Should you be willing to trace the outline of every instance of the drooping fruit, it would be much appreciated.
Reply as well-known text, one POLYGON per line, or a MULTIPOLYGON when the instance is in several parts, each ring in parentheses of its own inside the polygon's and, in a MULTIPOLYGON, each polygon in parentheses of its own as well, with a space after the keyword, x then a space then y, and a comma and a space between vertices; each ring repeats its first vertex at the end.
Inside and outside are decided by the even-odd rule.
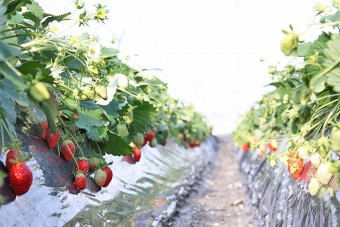
POLYGON ((75 186, 80 190, 84 190, 86 187, 86 177, 84 173, 80 171, 78 173, 77 171, 74 181, 75 186))
POLYGON ((75 147, 74 143, 70 140, 65 140, 62 145, 60 150, 61 154, 66 161, 70 161, 73 157, 75 153, 75 147))
POLYGON ((88 159, 89 169, 90 171, 94 171, 99 167, 101 163, 101 159, 100 158, 92 157, 88 159))
POLYGON ((45 122, 41 122, 40 125, 40 136, 42 139, 46 139, 46 136, 48 128, 48 123, 44 121, 45 122))
POLYGON ((286 35, 284 39, 281 40, 280 44, 280 48, 283 53, 287 56, 291 54, 297 47, 299 42, 299 35, 295 33, 290 33, 286 35))
POLYGON ((89 163, 87 159, 85 158, 82 158, 78 159, 74 169, 75 172, 81 171, 82 172, 86 175, 88 173, 89 169, 89 163))
POLYGON ((94 179, 97 185, 99 186, 103 186, 105 184, 107 176, 105 171, 102 169, 97 169, 95 172, 94 179))
POLYGON ((32 184, 33 178, 32 172, 31 171, 28 166, 24 163, 16 163, 16 164, 12 166, 9 170, 9 180, 11 187, 16 195, 21 195, 26 193, 29 189, 32 184))
POLYGON ((58 128, 57 128, 55 132, 53 133, 51 129, 49 128, 46 133, 46 141, 49 147, 52 148, 56 147, 59 141, 60 137, 60 132, 58 128))
POLYGON ((156 133, 154 131, 150 130, 146 132, 145 138, 146 138, 148 142, 151 142, 154 137, 156 133))
POLYGON ((139 148, 135 147, 133 147, 133 151, 132 155, 135 161, 138 162, 140 161, 141 155, 141 150, 139 148))
POLYGON ((16 161, 20 158, 20 155, 17 149, 12 149, 8 151, 6 155, 6 166, 8 170, 14 165, 15 165, 16 161))
POLYGON ((107 166, 103 168, 103 170, 106 174, 106 180, 104 184, 103 183, 103 187, 107 187, 111 181, 113 176, 112 170, 107 166))
POLYGON ((139 133, 138 133, 133 137, 133 141, 135 145, 139 148, 143 146, 144 141, 144 137, 143 134, 139 133))
POLYGON ((157 141, 156 137, 154 137, 149 144, 151 148, 152 147, 156 147, 157 145, 157 141))

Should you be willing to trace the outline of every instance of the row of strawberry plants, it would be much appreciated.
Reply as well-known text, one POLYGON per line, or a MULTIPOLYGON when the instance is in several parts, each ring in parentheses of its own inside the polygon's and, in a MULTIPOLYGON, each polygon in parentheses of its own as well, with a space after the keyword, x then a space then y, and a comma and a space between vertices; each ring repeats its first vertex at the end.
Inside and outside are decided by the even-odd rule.
POLYGON ((286 56, 288 64, 273 65, 269 67, 268 72, 274 80, 270 84, 274 89, 265 95, 243 116, 233 134, 233 140, 247 153, 249 149, 257 153, 259 158, 266 157, 273 168, 278 162, 283 163, 294 180, 301 182, 307 182, 310 194, 322 196, 326 191, 332 197, 335 189, 339 188, 340 174, 340 162, 339 158, 340 146, 340 60, 340 36, 339 32, 340 18, 339 2, 334 0, 331 6, 323 5, 318 3, 315 8, 318 22, 305 32, 299 34, 293 30, 293 26, 289 25, 291 31, 282 30, 285 36, 281 41, 281 50, 286 56), (311 30, 320 32, 315 40, 308 42, 302 39, 311 30))
POLYGON ((33 0, 0 0, 0 143, 2 156, 7 150, 6 163, 9 173, 10 184, 17 195, 27 192, 32 182, 32 174, 25 164, 27 151, 22 151, 20 144, 18 121, 25 125, 29 136, 37 136, 46 141, 51 151, 58 151, 66 161, 75 161, 75 183, 80 190, 84 189, 86 184, 85 177, 89 169, 93 171, 96 183, 101 186, 107 186, 112 177, 112 172, 103 158, 104 154, 131 156, 138 162, 141 156, 141 147, 147 143, 154 148, 158 144, 165 145, 169 136, 176 142, 187 147, 199 146, 211 133, 211 128, 204 116, 196 112, 193 107, 171 97, 167 91, 167 84, 154 76, 147 70, 134 68, 118 57, 119 52, 114 46, 114 42, 103 44, 89 31, 82 34, 69 34, 73 27, 86 26, 90 23, 105 23, 109 10, 98 3, 91 14, 84 2, 75 1, 75 10, 61 15, 52 15, 47 13, 33 0), (98 154, 93 157, 85 157, 82 150, 84 144, 98 154), (17 166, 16 170, 11 166, 17 166))

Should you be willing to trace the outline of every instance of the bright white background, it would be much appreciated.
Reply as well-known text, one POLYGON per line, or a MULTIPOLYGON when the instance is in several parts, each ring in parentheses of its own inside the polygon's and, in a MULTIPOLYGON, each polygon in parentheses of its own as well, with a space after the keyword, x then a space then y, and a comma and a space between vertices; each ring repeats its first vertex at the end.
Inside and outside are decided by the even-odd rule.
MULTIPOLYGON (((88 29, 103 39, 110 39, 114 37, 119 43, 119 48, 123 55, 129 55, 134 63, 144 68, 159 68, 163 69, 158 75, 162 80, 168 83, 171 94, 194 105, 196 109, 206 115, 214 128, 213 134, 230 133, 235 127, 240 115, 246 112, 268 89, 263 87, 270 82, 270 77, 267 73, 268 66, 278 63, 284 57, 279 48, 280 41, 284 36, 280 29, 288 29, 288 25, 292 23, 296 32, 300 32, 306 30, 313 20, 313 7, 316 1, 306 0, 172 0, 109 0, 95 1, 85 1, 89 7, 98 3, 107 6, 109 21, 104 25, 100 26, 96 25, 88 29)), ((39 4, 48 12, 59 14, 73 9, 73 2, 68 0, 39 0, 39 4)))

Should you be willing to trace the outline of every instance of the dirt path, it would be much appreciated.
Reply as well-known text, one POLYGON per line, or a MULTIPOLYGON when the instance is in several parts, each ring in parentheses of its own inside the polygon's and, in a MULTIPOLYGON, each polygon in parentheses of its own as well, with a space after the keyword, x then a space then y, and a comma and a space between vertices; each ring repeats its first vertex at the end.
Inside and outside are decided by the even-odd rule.
POLYGON ((235 161, 233 156, 228 137, 220 137, 219 140, 217 157, 215 167, 207 173, 207 176, 203 176, 202 180, 193 190, 193 191, 181 207, 174 222, 169 226, 207 226, 242 227, 253 226, 252 219, 250 201, 245 192, 246 188, 244 184, 245 180, 239 171, 239 166, 235 161))

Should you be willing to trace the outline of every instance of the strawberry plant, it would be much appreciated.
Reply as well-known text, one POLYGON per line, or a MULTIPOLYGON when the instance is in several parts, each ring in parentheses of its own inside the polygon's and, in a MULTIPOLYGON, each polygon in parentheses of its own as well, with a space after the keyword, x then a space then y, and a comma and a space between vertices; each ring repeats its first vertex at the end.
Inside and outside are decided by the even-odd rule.
POLYGON ((301 181, 309 183, 309 190, 311 195, 321 195, 326 191, 332 196, 340 181, 340 166, 338 162, 339 155, 340 103, 340 73, 339 64, 340 54, 337 50, 340 45, 340 35, 337 29, 340 27, 339 10, 335 3, 331 6, 325 6, 318 4, 315 8, 319 22, 313 26, 312 30, 319 30, 319 37, 309 42, 305 38, 309 30, 299 33, 293 29, 293 25, 289 25, 290 31, 283 30, 284 36, 280 43, 281 52, 289 59, 289 64, 270 65, 268 71, 273 81, 268 85, 273 87, 272 91, 264 95, 243 117, 233 133, 233 140, 240 148, 254 137, 257 138, 251 144, 251 150, 257 152, 259 158, 265 157, 269 160, 280 160, 284 164, 294 180, 307 179, 301 181), (265 153, 265 145, 269 150, 274 153, 265 153), (331 183, 332 179, 336 180, 337 184, 331 183), (305 178, 306 173, 311 175, 305 178), (326 33, 324 28, 329 28, 326 33))
MULTIPOLYGON (((68 12, 61 15, 52 15, 47 13, 33 0, 0 1, 0 143, 2 155, 9 148, 4 141, 14 142, 21 139, 23 135, 45 140, 51 152, 56 152, 67 161, 74 162, 75 186, 81 190, 85 189, 88 169, 94 173, 95 180, 98 185, 106 187, 112 179, 112 173, 102 157, 106 154, 121 156, 130 156, 134 153, 135 161, 139 161, 142 153, 133 151, 131 144, 134 143, 139 149, 148 142, 154 147, 159 143, 165 144, 168 137, 174 138, 176 142, 187 147, 191 141, 195 141, 195 146, 199 146, 211 133, 211 127, 203 115, 195 111, 193 107, 171 97, 167 90, 167 84, 143 69, 135 69, 118 57, 119 50, 113 44, 101 43, 89 29, 82 34, 72 33, 72 28, 98 22, 105 23, 108 10, 100 4, 93 7, 95 13, 89 14, 85 9, 87 3, 80 4, 76 1, 74 13, 68 12), (181 133, 187 139, 182 141, 177 139, 181 133), (94 153, 84 156, 84 148, 94 153), (66 23, 69 29, 64 30, 66 23)), ((17 155, 13 150, 8 156, 9 161, 6 165, 18 166, 17 155)), ((29 152, 25 143, 23 153, 29 152)), ((27 182, 33 177, 27 174, 27 182)), ((13 185, 19 182, 13 179, 13 185)), ((19 167, 25 169, 24 164, 19 167)))

